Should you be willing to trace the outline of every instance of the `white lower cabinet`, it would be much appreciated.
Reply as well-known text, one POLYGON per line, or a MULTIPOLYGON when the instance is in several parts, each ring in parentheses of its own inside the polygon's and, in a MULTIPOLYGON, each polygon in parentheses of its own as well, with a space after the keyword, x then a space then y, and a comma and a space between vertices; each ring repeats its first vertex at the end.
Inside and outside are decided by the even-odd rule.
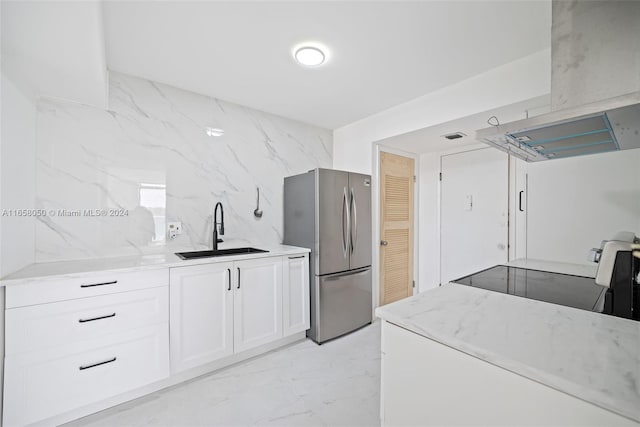
POLYGON ((21 290, 19 286, 6 292, 3 426, 15 426, 41 422, 168 378, 169 374, 169 351, 168 268, 155 270, 113 275, 96 274, 52 282, 33 282, 21 290), (50 285, 60 290, 60 294, 50 291, 50 285))
POLYGON ((552 388, 509 371, 383 320, 382 326, 381 371, 381 420, 383 426, 581 426, 639 426, 634 421, 552 388))
POLYGON ((233 351, 233 296, 234 290, 231 285, 234 274, 233 262, 174 268, 170 270, 170 315, 171 371, 174 373, 182 371, 231 355, 233 351))
POLYGON ((167 377, 169 372, 168 343, 167 324, 141 328, 85 343, 50 349, 17 356, 6 356, 5 361, 5 390, 3 418, 5 427, 30 424, 128 391, 162 379, 167 377))
POLYGON ((6 290, 4 384, 2 425, 59 424, 195 376, 303 337, 303 331, 309 327, 309 274, 307 253, 223 262, 131 272, 99 272, 14 286, 6 290))
POLYGON ((309 258, 307 254, 284 257, 283 286, 283 332, 285 336, 295 333, 305 331, 310 328, 310 304, 309 294, 310 290, 309 281, 309 258))
POLYGON ((235 262, 236 282, 234 293, 234 349, 236 353, 271 342, 283 336, 282 313, 282 257, 276 258, 263 258, 235 262))
POLYGON ((170 324, 172 373, 177 373, 267 344, 308 329, 309 325, 309 308, 308 255, 286 257, 267 257, 231 262, 172 268, 170 275, 170 324))

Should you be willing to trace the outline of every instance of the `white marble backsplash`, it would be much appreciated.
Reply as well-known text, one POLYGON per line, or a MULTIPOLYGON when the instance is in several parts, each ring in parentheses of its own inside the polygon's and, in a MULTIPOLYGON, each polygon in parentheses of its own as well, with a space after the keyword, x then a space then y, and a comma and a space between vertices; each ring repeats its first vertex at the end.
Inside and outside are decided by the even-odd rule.
POLYGON ((112 72, 110 78, 109 110, 55 100, 43 100, 38 104, 36 154, 36 207, 48 213, 37 217, 36 230, 36 262, 153 253, 211 246, 213 205, 219 201, 224 204, 225 240, 244 240, 256 245, 281 243, 283 230, 283 178, 318 167, 332 167, 332 135, 331 131, 161 84, 112 72), (170 221, 181 221, 184 233, 171 241, 166 236, 166 224, 170 221), (260 207, 265 213, 259 220, 254 217, 256 186, 260 186, 260 207), (224 129, 224 136, 208 137, 206 127, 224 129), (107 216, 88 216, 103 209, 107 209, 107 216))

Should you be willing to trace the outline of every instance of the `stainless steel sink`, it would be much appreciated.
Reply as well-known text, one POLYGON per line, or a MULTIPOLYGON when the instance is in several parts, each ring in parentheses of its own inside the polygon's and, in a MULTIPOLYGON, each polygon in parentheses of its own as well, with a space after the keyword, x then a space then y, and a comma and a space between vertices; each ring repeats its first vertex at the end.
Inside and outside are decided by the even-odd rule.
POLYGON ((242 248, 236 248, 213 250, 206 250, 200 251, 186 252, 174 253, 179 257, 184 260, 202 258, 224 256, 237 255, 241 254, 262 253, 268 252, 267 250, 263 250, 255 248, 247 247, 242 248))

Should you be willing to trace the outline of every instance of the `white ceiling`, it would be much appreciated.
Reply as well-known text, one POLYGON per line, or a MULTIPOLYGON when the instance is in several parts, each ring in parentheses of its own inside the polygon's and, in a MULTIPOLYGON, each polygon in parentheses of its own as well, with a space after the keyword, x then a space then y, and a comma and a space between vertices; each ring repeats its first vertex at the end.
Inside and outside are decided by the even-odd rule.
POLYGON ((1 12, 1 35, 2 71, 29 96, 35 98, 42 96, 67 99, 104 108, 107 106, 107 75, 103 34, 101 3, 93 1, 72 2, 46 1, 12 1, 2 0, 0 4, 1 12))
POLYGON ((255 2, 185 1, 108 1, 103 4, 107 63, 108 69, 138 76, 328 128, 336 128, 546 48, 550 46, 551 1, 515 1, 349 1, 338 2, 320 1, 255 2), (328 64, 318 69, 302 69, 292 60, 291 51, 295 45, 307 41, 322 42, 331 52, 328 64))

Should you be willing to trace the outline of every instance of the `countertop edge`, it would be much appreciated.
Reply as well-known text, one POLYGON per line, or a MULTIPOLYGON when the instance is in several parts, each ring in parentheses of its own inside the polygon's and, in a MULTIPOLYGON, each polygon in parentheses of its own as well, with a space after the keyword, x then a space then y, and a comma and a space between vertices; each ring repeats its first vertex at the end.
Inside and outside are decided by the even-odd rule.
POLYGON ((122 273, 201 265, 282 256, 311 252, 310 248, 305 248, 286 245, 259 245, 269 252, 234 255, 186 260, 182 260, 173 253, 152 254, 139 256, 116 257, 98 258, 30 264, 0 280, 0 287, 19 286, 27 283, 53 281, 65 278, 80 277, 101 272, 115 272, 122 273), (45 268, 44 272, 31 271, 39 268, 45 268), (68 266, 74 263, 76 268, 68 266), (57 267, 62 271, 54 271, 57 267), (130 265, 117 265, 119 263, 130 265), (48 267, 50 272, 45 272, 48 267))
MULTIPOLYGON (((616 399, 607 397, 603 392, 585 391, 584 386, 551 373, 532 367, 489 350, 483 349, 451 336, 445 336, 423 328, 400 315, 394 313, 387 306, 376 308, 375 313, 376 317, 423 337, 432 340, 448 347, 466 354, 525 378, 589 403, 636 422, 640 423, 640 411, 634 412, 619 404, 616 399)), ((468 288, 489 294, 491 291, 473 288, 468 288)), ((449 283, 444 286, 452 285, 457 287, 466 288, 454 283, 449 283)), ((521 298, 511 295, 505 295, 514 298, 521 298)), ((562 307, 571 310, 578 310, 568 307, 562 307)), ((531 302, 546 304, 538 301, 531 302)))

